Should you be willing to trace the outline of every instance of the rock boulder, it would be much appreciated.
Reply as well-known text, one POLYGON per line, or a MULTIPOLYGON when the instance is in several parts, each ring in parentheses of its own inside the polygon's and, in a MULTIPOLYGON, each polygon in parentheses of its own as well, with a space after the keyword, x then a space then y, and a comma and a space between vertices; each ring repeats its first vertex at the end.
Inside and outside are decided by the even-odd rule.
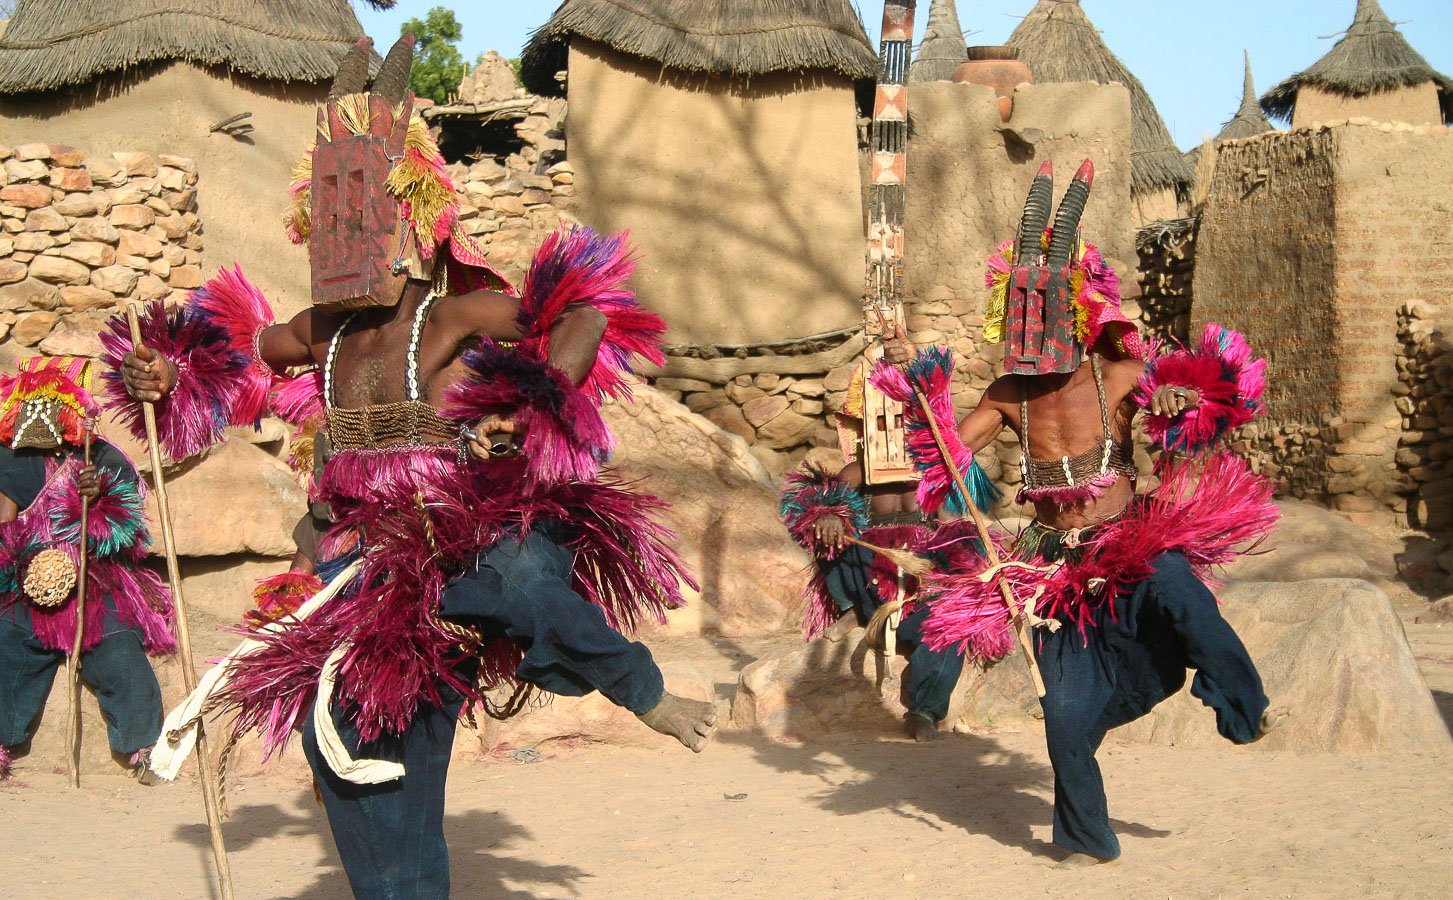
POLYGON ((716 631, 733 636, 774 632, 793 628, 808 559, 789 539, 778 518, 776 488, 743 440, 650 388, 640 387, 633 402, 609 404, 605 413, 618 441, 612 463, 625 477, 641 479, 640 488, 672 503, 664 518, 681 538, 680 551, 703 588, 695 615, 689 609, 672 617, 679 628, 716 631))

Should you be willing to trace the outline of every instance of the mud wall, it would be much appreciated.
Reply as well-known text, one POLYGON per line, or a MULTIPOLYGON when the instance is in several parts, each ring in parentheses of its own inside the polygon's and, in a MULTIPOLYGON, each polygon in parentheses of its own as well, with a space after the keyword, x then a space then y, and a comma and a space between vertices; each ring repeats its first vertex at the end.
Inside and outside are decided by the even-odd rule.
POLYGON ((859 188, 856 102, 851 81, 828 73, 772 74, 740 82, 664 72, 660 67, 581 39, 570 48, 567 154, 575 169, 578 210, 582 221, 613 230, 630 229, 643 254, 636 285, 642 298, 666 317, 671 341, 744 343, 810 335, 851 325, 860 315, 863 272, 863 222, 859 188))

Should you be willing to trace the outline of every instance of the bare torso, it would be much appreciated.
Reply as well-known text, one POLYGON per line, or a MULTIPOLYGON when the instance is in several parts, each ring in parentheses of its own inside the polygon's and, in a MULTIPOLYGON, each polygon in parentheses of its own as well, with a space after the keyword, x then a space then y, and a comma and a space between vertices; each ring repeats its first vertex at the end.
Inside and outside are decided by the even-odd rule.
MULTIPOLYGON (((1053 459, 1075 455, 1102 444, 1103 436, 1098 395, 1091 367, 1088 362, 1066 375, 1002 376, 991 385, 976 408, 960 424, 960 436, 975 452, 993 441, 1006 427, 1021 438, 1020 405, 1023 390, 1028 390, 1029 445, 1035 459, 1053 459)), ((1123 474, 1101 497, 1066 509, 1050 501, 1036 503, 1036 517, 1051 527, 1065 529, 1088 527, 1115 517, 1125 508, 1134 494, 1134 483, 1123 474)), ((1131 396, 1144 365, 1140 361, 1102 361, 1106 401, 1110 414, 1111 435, 1117 442, 1130 440, 1132 423, 1137 408, 1131 396)))
MULTIPOLYGON (((350 314, 307 309, 288 322, 264 330, 260 343, 263 359, 274 368, 326 364, 330 343, 341 328, 334 367, 334 397, 328 399, 344 409, 407 401, 408 350, 417 313, 428 293, 425 283, 409 282, 397 306, 364 310, 350 314)), ((483 290, 472 294, 444 297, 434 302, 422 326, 418 363, 421 399, 438 407, 443 404, 446 387, 465 375, 462 353, 479 336, 508 341, 522 337, 518 321, 519 301, 501 293, 483 290)), ((578 381, 583 380, 593 364, 603 326, 603 316, 589 307, 570 307, 551 332, 550 361, 578 381)))

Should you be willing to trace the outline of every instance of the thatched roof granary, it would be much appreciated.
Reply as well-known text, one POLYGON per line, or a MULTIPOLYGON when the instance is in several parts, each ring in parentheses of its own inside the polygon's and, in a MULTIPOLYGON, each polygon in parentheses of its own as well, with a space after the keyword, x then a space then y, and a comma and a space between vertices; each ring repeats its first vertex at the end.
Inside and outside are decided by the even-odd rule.
POLYGON ((966 45, 954 0, 932 0, 929 10, 925 35, 911 63, 909 74, 909 82, 948 81, 957 67, 967 59, 966 45))
MULTIPOLYGON (((1354 20, 1345 34, 1327 54, 1307 69, 1292 76, 1268 91, 1261 101, 1261 107, 1271 117, 1299 125, 1306 117, 1295 114, 1304 92, 1327 95, 1346 100, 1389 101, 1390 95, 1405 89, 1426 88, 1425 93, 1435 93, 1442 119, 1453 122, 1453 80, 1431 68, 1421 54, 1413 48, 1386 15, 1377 0, 1358 0, 1354 20)), ((1382 106, 1397 116, 1396 103, 1382 102, 1382 106)), ((1353 110, 1360 113, 1375 112, 1374 108, 1353 110)))
POLYGON ((1244 52, 1244 71, 1243 94, 1240 106, 1234 116, 1226 122, 1215 137, 1185 153, 1186 160, 1198 173, 1198 183, 1208 180, 1213 170, 1215 161, 1214 147, 1223 141, 1252 137, 1275 130, 1259 106, 1248 52, 1244 52), (1212 149, 1211 155, 1202 161, 1202 153, 1209 145, 1212 149), (1204 161, 1206 168, 1200 167, 1204 161))
MULTIPOLYGON (((104 75, 148 64, 182 60, 268 80, 286 82, 320 82, 331 79, 349 45, 363 36, 363 30, 349 4, 340 0, 215 0, 207 3, 179 4, 171 0, 20 0, 0 41, 0 94, 45 92, 84 84, 104 75)), ((371 4, 382 9, 393 5, 393 0, 380 0, 371 4)))
POLYGON ((1132 191, 1141 196, 1167 190, 1184 199, 1195 175, 1177 147, 1143 84, 1111 52, 1077 0, 1039 0, 1007 40, 1008 45, 1017 48, 1037 83, 1090 81, 1105 84, 1116 81, 1126 86, 1131 96, 1132 128, 1132 191))
POLYGON ((634 281, 639 296, 667 319, 669 340, 681 344, 769 344, 850 327, 861 319, 864 240, 858 129, 859 103, 878 73, 878 59, 850 0, 566 0, 528 42, 522 56, 521 76, 528 90, 547 95, 568 94, 567 145, 578 218, 607 230, 629 229, 644 259, 634 281))
POLYGON ((671 69, 735 77, 790 71, 823 70, 839 73, 855 81, 877 77, 878 59, 849 0, 735 0, 729 3, 694 0, 565 0, 552 17, 532 35, 522 55, 521 72, 526 88, 538 94, 557 95, 563 92, 554 75, 566 69, 570 38, 581 37, 671 69))
POLYGON ((1245 138, 1258 135, 1275 129, 1258 104, 1248 50, 1246 51, 1242 102, 1238 111, 1223 127, 1216 137, 1217 141, 1245 138))

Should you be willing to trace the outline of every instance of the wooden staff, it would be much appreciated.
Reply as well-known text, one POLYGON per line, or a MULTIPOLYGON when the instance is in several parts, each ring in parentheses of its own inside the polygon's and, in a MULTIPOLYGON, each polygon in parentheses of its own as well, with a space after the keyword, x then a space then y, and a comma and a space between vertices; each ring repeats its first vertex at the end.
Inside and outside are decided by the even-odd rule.
MULTIPOLYGON (((939 427, 928 399, 923 392, 915 387, 915 394, 945 464, 963 498, 992 568, 1001 564, 1001 558, 989 532, 988 525, 973 499, 963 475, 950 453, 939 427)), ((1034 655, 1030 631, 1031 626, 1026 612, 1017 601, 1009 584, 1002 577, 996 579, 1002 595, 1009 610, 1020 644, 1026 655, 1031 679, 1038 696, 1043 698, 1046 692, 1041 673, 1034 655)))
MULTIPOLYGON (((915 385, 914 393, 945 465, 961 494, 992 568, 999 566, 1002 561, 989 532, 988 524, 974 501, 963 476, 952 456, 939 427, 928 398, 915 385)), ((1017 601, 1009 584, 1001 578, 995 578, 1011 616, 1019 642, 1026 655, 1031 679, 1038 696, 1042 699, 1046 693, 1041 673, 1034 655, 1030 631, 1031 625, 1025 611, 1017 601)), ((879 320, 885 340, 889 335, 887 321, 879 311, 879 320)))
MULTIPOLYGON (((196 688, 198 680, 192 656, 180 575, 165 484, 154 404, 144 400, 142 409, 171 592, 173 596, 180 658, 185 688, 188 694, 196 688)), ((222 900, 231 900, 234 896, 229 862, 221 826, 220 794, 203 724, 198 721, 197 758, 216 871, 222 900)), ((143 346, 136 306, 132 304, 126 309, 134 351, 143 346)))
MULTIPOLYGON (((76 618, 75 636, 71 654, 67 662, 68 706, 66 749, 68 768, 72 788, 80 788, 80 711, 79 658, 83 647, 88 578, 89 539, 88 533, 90 498, 82 494, 79 552, 75 610, 76 618)), ((88 424, 84 433, 83 452, 84 466, 89 467, 91 463, 92 434, 88 424)))

